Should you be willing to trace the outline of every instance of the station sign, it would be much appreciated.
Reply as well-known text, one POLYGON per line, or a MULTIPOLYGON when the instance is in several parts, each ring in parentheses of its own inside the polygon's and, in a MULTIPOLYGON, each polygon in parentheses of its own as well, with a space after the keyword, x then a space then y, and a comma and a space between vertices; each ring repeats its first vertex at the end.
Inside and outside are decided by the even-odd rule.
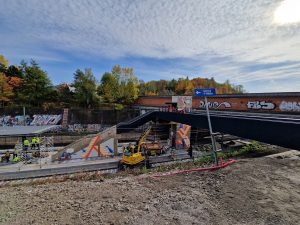
POLYGON ((204 97, 208 96, 212 96, 216 95, 216 89, 214 88, 210 88, 206 89, 194 89, 194 95, 197 96, 204 97))

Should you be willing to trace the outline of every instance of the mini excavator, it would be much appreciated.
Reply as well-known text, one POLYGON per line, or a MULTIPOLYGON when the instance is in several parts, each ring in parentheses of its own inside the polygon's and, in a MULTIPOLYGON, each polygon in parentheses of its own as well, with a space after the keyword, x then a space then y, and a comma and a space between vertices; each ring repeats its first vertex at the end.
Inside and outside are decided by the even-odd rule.
POLYGON ((122 158, 119 163, 119 169, 123 169, 125 165, 126 166, 133 167, 139 165, 141 165, 142 162, 145 162, 145 164, 148 168, 150 166, 147 158, 143 148, 143 144, 145 143, 146 136, 147 137, 151 130, 152 126, 149 126, 143 133, 138 140, 136 145, 133 145, 129 147, 123 149, 123 154, 122 158))

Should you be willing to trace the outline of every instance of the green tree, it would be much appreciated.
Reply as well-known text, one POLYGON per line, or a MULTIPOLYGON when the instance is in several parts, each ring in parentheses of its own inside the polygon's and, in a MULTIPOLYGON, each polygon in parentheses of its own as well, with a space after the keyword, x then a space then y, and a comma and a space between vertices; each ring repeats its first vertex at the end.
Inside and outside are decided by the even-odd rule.
POLYGON ((135 77, 133 68, 122 68, 118 65, 114 66, 112 70, 112 74, 119 78, 119 90, 118 103, 128 104, 132 104, 138 96, 139 91, 138 86, 138 80, 136 76, 135 77))
POLYGON ((139 94, 141 96, 145 96, 147 92, 147 89, 146 84, 143 80, 139 80, 139 86, 138 84, 139 94))
POLYGON ((98 94, 102 96, 106 102, 111 103, 129 104, 133 103, 138 96, 139 90, 138 85, 138 81, 136 77, 132 68, 123 68, 119 65, 115 65, 112 69, 111 73, 104 73, 101 79, 101 83, 98 89, 98 94))
POLYGON ((75 98, 78 104, 78 105, 90 108, 90 107, 94 106, 99 103, 98 102, 97 89, 96 80, 91 70, 92 69, 85 69, 85 71, 84 72, 78 69, 74 74, 74 81, 73 85, 75 88, 75 98))
POLYGON ((119 85, 118 76, 114 75, 111 74, 111 73, 105 72, 107 73, 104 73, 101 79, 101 83, 98 88, 98 94, 102 96, 103 97, 105 102, 112 103, 113 103, 117 102, 119 95, 119 85))
POLYGON ((174 79, 170 80, 172 81, 168 81, 167 86, 166 88, 173 93, 174 93, 177 85, 178 85, 178 81, 174 79))
POLYGON ((147 94, 150 95, 157 95, 157 88, 156 81, 149 81, 147 84, 147 94))
POLYGON ((25 62, 23 60, 21 67, 24 78, 23 79, 23 83, 21 93, 22 91, 23 104, 27 103, 28 105, 37 106, 42 106, 42 104, 48 101, 50 97, 51 89, 52 91, 52 86, 51 82, 48 77, 47 73, 41 69, 37 63, 33 60, 31 60, 30 65, 30 66, 25 62))
POLYGON ((125 104, 131 104, 137 99, 138 95, 138 84, 137 80, 133 79, 130 79, 126 84, 124 88, 124 93, 123 100, 125 104))
POLYGON ((6 73, 6 76, 10 77, 14 77, 23 78, 22 70, 17 66, 13 65, 10 65, 7 69, 5 73, 6 73))

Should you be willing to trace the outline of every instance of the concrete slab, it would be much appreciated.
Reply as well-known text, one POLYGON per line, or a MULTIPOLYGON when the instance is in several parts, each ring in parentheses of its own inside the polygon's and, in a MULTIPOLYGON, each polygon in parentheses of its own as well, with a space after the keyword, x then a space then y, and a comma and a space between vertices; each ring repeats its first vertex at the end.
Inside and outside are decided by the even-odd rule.
POLYGON ((296 159, 300 160, 300 151, 295 150, 291 150, 289 151, 288 151, 276 154, 265 156, 266 157, 270 158, 285 159, 296 159))
POLYGON ((48 125, 46 126, 10 126, 0 127, 0 135, 1 137, 14 136, 32 136, 41 134, 56 128, 60 126, 56 125, 48 125))

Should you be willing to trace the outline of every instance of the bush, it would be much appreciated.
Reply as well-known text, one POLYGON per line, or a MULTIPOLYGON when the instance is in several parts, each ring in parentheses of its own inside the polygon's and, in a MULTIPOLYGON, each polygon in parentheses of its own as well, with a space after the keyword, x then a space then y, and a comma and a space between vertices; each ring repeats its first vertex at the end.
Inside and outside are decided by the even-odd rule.
POLYGON ((246 145, 242 147, 241 152, 245 154, 247 153, 262 152, 266 151, 266 147, 262 145, 256 141, 252 141, 251 143, 246 145))
POLYGON ((195 164, 202 164, 209 163, 213 161, 213 157, 210 155, 206 155, 208 156, 203 156, 199 158, 198 157, 195 161, 195 164))
POLYGON ((124 106, 121 104, 115 104, 115 110, 120 110, 124 109, 124 106))

